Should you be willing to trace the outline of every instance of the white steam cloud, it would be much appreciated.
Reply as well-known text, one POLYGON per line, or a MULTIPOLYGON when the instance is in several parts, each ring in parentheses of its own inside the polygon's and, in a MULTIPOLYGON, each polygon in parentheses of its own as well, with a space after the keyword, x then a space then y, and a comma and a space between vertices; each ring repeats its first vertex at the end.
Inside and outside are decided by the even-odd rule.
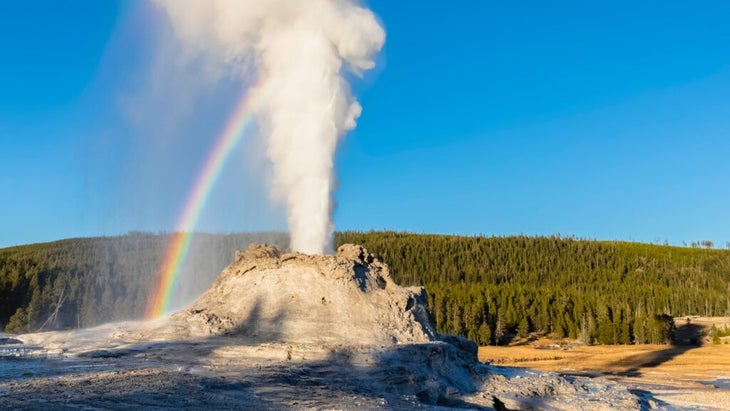
POLYGON ((257 119, 265 141, 266 154, 273 167, 272 196, 286 205, 292 250, 313 254, 332 252, 334 227, 332 222, 334 177, 334 155, 340 139, 356 125, 361 109, 343 75, 348 71, 357 75, 375 66, 373 59, 384 43, 385 33, 373 13, 351 0, 153 0, 169 17, 176 37, 183 47, 184 57, 190 61, 202 59, 212 69, 205 72, 220 72, 221 65, 238 75, 258 78, 253 90, 257 119))

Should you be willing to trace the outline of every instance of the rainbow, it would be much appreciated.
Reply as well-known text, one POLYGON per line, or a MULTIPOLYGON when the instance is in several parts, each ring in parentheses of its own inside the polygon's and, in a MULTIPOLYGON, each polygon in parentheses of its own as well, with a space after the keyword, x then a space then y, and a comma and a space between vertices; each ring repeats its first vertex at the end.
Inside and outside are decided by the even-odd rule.
POLYGON ((192 235, 210 194, 227 160, 248 127, 251 123, 253 117, 251 107, 254 93, 247 93, 238 104, 212 149, 203 166, 188 197, 171 239, 167 247, 161 269, 158 274, 154 290, 148 300, 145 314, 145 318, 152 319, 162 316, 167 312, 172 294, 177 280, 188 253, 192 235))

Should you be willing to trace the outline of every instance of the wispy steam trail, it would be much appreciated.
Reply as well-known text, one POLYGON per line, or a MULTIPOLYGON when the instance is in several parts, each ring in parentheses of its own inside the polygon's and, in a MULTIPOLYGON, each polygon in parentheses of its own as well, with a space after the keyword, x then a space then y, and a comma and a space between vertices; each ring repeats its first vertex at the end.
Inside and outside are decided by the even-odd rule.
POLYGON ((286 205, 292 250, 315 254, 332 252, 333 226, 334 153, 341 137, 356 125, 361 109, 343 75, 347 71, 357 74, 374 67, 373 59, 384 43, 385 33, 372 12, 361 7, 354 0, 152 0, 164 10, 189 59, 202 58, 207 64, 223 66, 237 75, 258 77, 264 80, 255 85, 256 103, 253 108, 266 144, 266 155, 273 165, 272 196, 286 205))

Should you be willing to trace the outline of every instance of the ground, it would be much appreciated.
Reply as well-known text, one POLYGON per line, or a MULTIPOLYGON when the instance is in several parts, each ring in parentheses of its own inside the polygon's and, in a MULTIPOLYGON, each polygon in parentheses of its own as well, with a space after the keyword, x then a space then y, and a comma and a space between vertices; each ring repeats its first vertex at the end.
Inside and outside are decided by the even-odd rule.
POLYGON ((47 410, 130 410, 290 409, 376 410, 417 409, 440 411, 464 409, 487 410, 549 409, 558 410, 640 410, 642 404, 635 395, 619 384, 582 377, 561 377, 556 374, 479 364, 454 343, 400 344, 389 346, 329 346, 262 342, 239 337, 215 337, 195 339, 126 342, 113 338, 117 331, 145 327, 145 323, 109 324, 96 329, 18 336, 0 335, 0 409, 47 410), (21 339, 44 342, 44 346, 22 343, 21 339))

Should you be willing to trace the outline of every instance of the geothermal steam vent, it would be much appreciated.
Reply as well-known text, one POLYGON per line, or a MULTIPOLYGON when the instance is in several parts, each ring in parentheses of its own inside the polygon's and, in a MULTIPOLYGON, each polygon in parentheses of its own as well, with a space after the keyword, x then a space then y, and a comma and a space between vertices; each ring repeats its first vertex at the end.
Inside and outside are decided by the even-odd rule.
POLYGON ((186 309, 172 315, 166 329, 174 334, 195 337, 214 335, 233 335, 249 337, 257 340, 307 344, 384 345, 403 343, 424 343, 437 340, 435 329, 428 316, 425 290, 420 287, 403 288, 395 284, 389 275, 387 266, 376 259, 362 247, 348 244, 340 247, 336 256, 308 255, 297 253, 282 254, 278 248, 266 245, 252 245, 244 252, 237 252, 234 262, 223 271, 212 287, 186 309))

